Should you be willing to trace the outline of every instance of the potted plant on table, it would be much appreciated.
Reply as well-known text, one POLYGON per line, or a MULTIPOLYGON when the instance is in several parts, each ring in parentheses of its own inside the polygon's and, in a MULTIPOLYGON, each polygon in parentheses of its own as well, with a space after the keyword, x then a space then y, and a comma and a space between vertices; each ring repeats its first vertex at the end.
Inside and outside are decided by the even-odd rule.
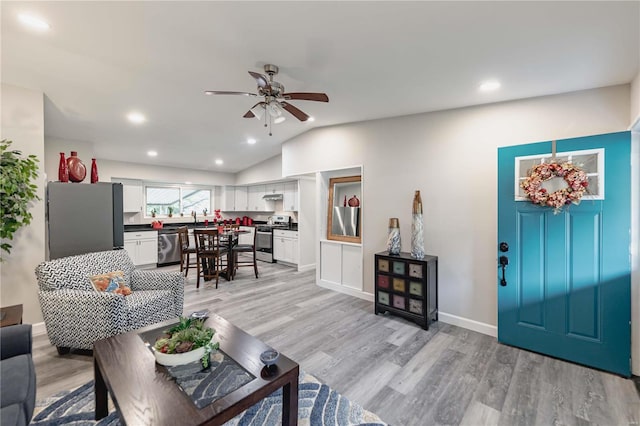
POLYGON ((156 216, 157 211, 154 207, 152 210, 151 208, 150 214, 151 212, 151 217, 155 218, 156 216))
POLYGON ((170 206, 167 208, 168 212, 168 216, 170 219, 173 215, 174 207, 170 206))
POLYGON ((166 366, 172 366, 186 364, 200 359, 204 369, 209 366, 211 352, 219 348, 219 342, 213 343, 213 338, 215 330, 204 325, 204 319, 199 319, 180 317, 180 322, 168 330, 165 331, 165 335, 158 339, 153 346, 155 356, 158 363, 166 366))

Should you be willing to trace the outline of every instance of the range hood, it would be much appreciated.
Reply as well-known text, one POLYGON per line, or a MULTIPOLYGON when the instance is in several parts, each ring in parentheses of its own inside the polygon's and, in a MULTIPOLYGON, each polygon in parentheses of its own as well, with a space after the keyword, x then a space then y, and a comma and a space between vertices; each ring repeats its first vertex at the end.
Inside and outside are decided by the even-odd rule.
POLYGON ((282 200, 283 198, 283 194, 279 193, 274 193, 270 194, 265 194, 263 197, 263 199, 268 201, 277 200, 282 200))

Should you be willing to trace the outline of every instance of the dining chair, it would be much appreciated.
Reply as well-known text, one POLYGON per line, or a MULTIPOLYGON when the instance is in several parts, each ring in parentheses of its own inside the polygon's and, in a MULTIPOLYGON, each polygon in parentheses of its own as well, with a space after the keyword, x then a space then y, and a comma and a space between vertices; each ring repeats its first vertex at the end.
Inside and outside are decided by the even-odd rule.
POLYGON ((211 229, 194 229, 194 235, 196 243, 197 267, 198 274, 196 287, 199 288, 200 278, 207 280, 216 279, 216 288, 218 288, 219 277, 222 272, 227 273, 227 257, 228 251, 224 244, 221 244, 220 235, 215 227, 211 229))
POLYGON ((256 237, 257 233, 254 228, 253 235, 253 240, 252 244, 239 244, 235 245, 232 249, 233 261, 233 268, 232 279, 235 279, 236 272, 239 267, 247 267, 252 266, 254 269, 254 273, 257 280, 258 276, 258 271, 256 255, 256 237), (240 257, 239 254, 242 253, 251 253, 251 259, 249 260, 246 256, 240 257))
POLYGON ((177 229, 179 240, 179 244, 181 248, 180 269, 181 272, 185 272, 184 276, 188 276, 189 266, 197 266, 197 260, 196 251, 195 247, 190 247, 188 228, 187 226, 182 226, 177 229), (191 254, 194 254, 193 259, 195 263, 191 263, 191 254))

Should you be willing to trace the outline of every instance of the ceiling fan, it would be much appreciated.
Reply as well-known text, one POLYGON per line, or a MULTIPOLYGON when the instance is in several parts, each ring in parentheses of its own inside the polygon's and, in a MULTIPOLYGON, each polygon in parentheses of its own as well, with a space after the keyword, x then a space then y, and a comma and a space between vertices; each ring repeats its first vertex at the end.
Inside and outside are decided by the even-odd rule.
MULTIPOLYGON (((264 64, 264 70, 268 77, 257 72, 247 71, 257 82, 257 89, 258 93, 227 91, 204 91, 208 95, 240 95, 258 97, 264 97, 264 100, 257 103, 248 111, 244 114, 243 118, 256 118, 261 119, 264 114, 265 121, 264 127, 267 127, 267 117, 269 121, 270 126, 272 121, 277 124, 285 120, 282 111, 287 111, 299 120, 305 122, 311 117, 287 101, 292 100, 302 100, 324 102, 328 102, 330 98, 324 93, 300 92, 295 92, 285 93, 285 86, 273 79, 274 75, 278 74, 279 69, 276 65, 268 64, 264 64)), ((268 135, 272 136, 271 129, 268 135)))

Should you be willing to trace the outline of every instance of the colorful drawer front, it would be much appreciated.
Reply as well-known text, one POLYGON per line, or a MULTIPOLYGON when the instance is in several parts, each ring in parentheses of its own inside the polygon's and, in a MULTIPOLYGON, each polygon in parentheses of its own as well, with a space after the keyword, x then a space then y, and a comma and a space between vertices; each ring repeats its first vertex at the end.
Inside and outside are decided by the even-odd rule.
POLYGON ((378 294, 378 302, 385 305, 389 305, 389 294, 385 292, 379 291, 378 294))
POLYGON ((389 261, 385 259, 379 259, 378 262, 378 269, 381 271, 385 272, 389 272, 389 261))
POLYGON ((404 262, 398 261, 394 261, 393 264, 393 272, 396 274, 404 275, 405 273, 405 269, 406 265, 404 262))
POLYGON ((385 288, 385 289, 389 288, 389 277, 386 275, 378 275, 378 287, 381 288, 385 288))
POLYGON ((420 300, 410 299, 409 302, 409 311, 413 313, 420 314, 424 313, 423 312, 423 302, 420 300))
POLYGON ((396 291, 401 292, 405 292, 405 280, 400 278, 394 278, 393 281, 393 289, 396 291))
POLYGON ((418 282, 410 282, 409 289, 410 294, 422 297, 423 295, 423 287, 422 283, 418 282))
POLYGON ((423 266, 420 264, 416 264, 410 263, 409 266, 409 276, 417 278, 423 278, 423 266))
POLYGON ((406 298, 402 296, 397 295, 393 295, 393 305, 395 308, 402 309, 406 309, 406 298))

